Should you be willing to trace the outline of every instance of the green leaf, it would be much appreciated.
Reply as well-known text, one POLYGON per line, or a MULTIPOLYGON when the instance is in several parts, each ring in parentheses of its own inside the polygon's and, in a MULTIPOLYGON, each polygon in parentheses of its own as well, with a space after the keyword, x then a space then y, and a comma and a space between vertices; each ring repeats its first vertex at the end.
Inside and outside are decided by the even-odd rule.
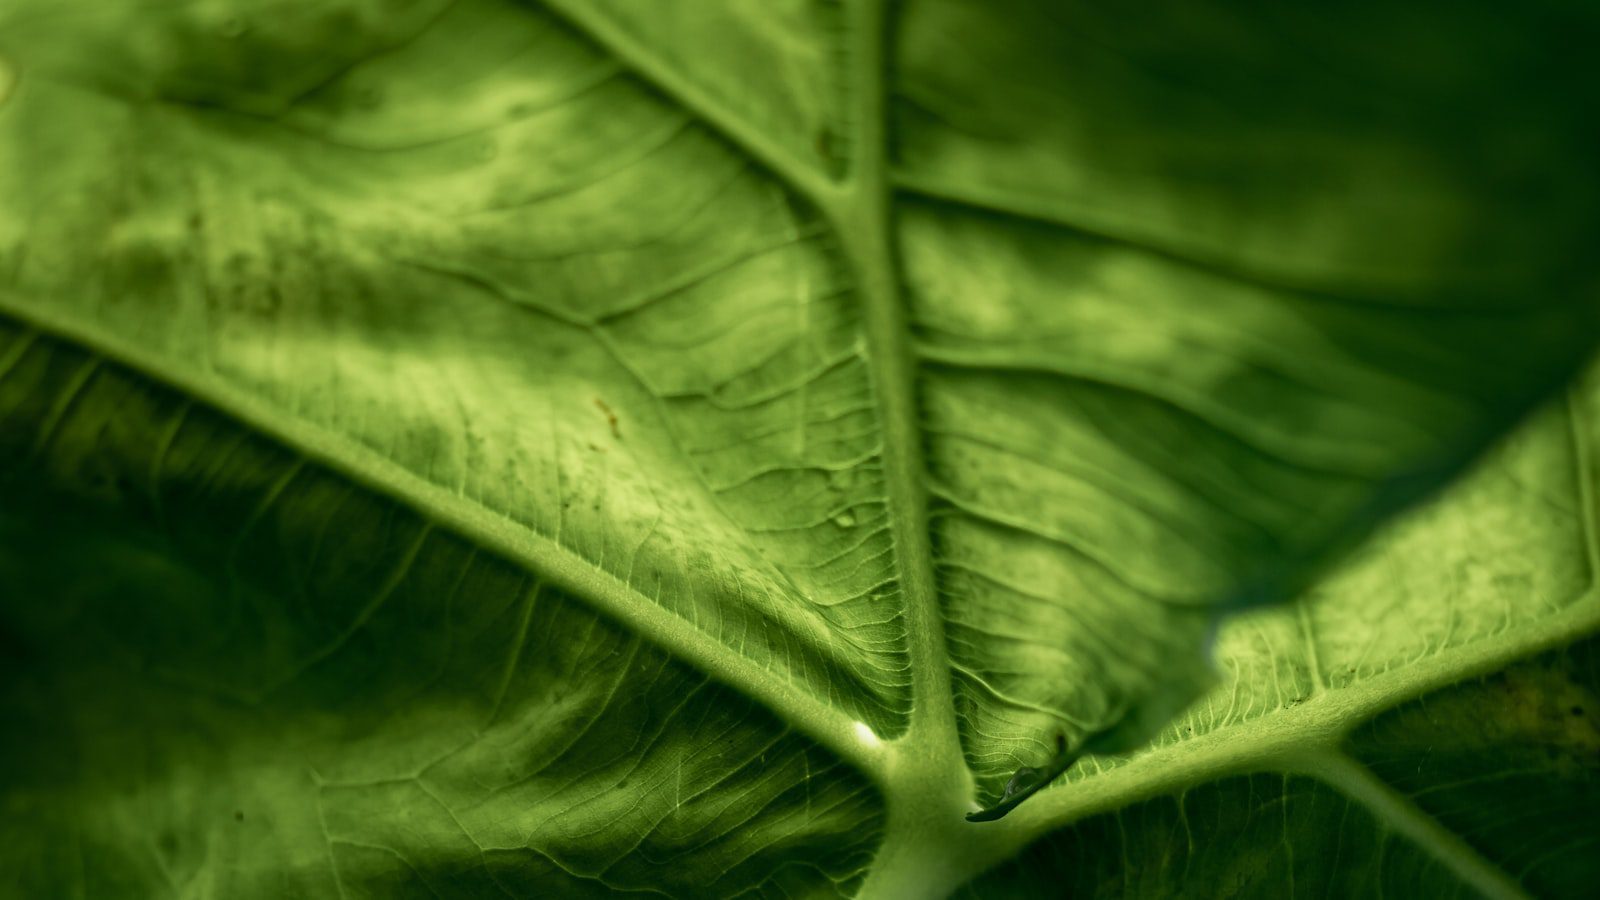
POLYGON ((1566 893, 1589 883, 1598 721, 1590 387, 1542 415, 1460 485, 1328 573, 1370 534, 1453 479, 1579 370, 1600 332, 1591 242, 1600 222, 1600 177, 1582 49, 1600 30, 1594 9, 1371 3, 1331 13, 1233 3, 1094 8, 1084 3, 392 0, 167 3, 14 0, 0 11, 0 708, 5 734, 1 859, 18 896, 583 896, 647 890, 675 896, 1031 896, 1069 882, 1078 893, 1286 895, 1339 874, 1349 894, 1566 893))

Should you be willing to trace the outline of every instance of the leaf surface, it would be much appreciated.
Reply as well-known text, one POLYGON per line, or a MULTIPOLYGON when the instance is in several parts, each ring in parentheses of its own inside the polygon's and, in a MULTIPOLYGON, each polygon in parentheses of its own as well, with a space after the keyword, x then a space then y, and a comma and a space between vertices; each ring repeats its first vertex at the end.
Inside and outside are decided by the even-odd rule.
MULTIPOLYGON (((1395 866, 1351 887, 1457 882, 1488 891, 1571 883, 1574 850, 1485 856, 1476 824, 1393 761, 1467 725, 1429 720, 1399 704, 1482 674, 1593 631, 1588 418, 1580 401, 1547 413, 1466 483, 1326 581, 1327 567, 1395 515, 1446 484, 1581 366, 1600 325, 1587 243, 1600 216, 1593 136, 1566 42, 1595 27, 1592 14, 1365 5, 1337 19, 1237 3, 1136 12, 1071 4, 325 2, 164 4, 23 2, 0 13, 0 461, 7 732, 30 735, 8 751, 9 859, 35 894, 460 894, 942 894, 1027 847, 1023 864, 970 884, 981 895, 1030 890, 1064 854, 1119 848, 1123 866, 1070 865, 1090 895, 1153 865, 1152 897, 1184 882, 1147 832, 1190 824, 1186 791, 1231 831, 1316 848, 1336 812, 1355 841, 1396 841, 1395 866), (1075 767, 997 823, 966 823, 1023 770, 1053 763, 1075 767), (1218 687, 1175 724, 1170 718, 1211 684, 1210 638, 1230 612, 1288 602, 1312 584, 1306 601, 1220 626, 1218 687), (1276 783, 1281 825, 1256 801, 1276 783)), ((1484 742, 1556 747, 1534 778, 1591 778, 1582 713, 1559 729, 1512 717, 1484 742)), ((1185 857, 1207 879, 1239 865, 1271 896, 1322 852, 1245 837, 1250 853, 1185 857)), ((1586 666, 1545 661, 1500 677, 1530 705, 1593 689, 1586 666)), ((1420 762, 1446 784, 1471 754, 1420 762)))

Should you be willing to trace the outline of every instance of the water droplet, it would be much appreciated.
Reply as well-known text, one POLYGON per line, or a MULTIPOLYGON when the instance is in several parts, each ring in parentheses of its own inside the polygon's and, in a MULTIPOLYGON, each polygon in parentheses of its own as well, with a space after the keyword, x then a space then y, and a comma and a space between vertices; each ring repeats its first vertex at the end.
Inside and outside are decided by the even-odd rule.
POLYGON ((248 25, 243 19, 237 16, 229 16, 220 22, 217 29, 219 34, 223 37, 232 39, 242 37, 248 30, 248 25))
POLYGON ((832 517, 832 522, 837 526, 841 528, 850 528, 855 526, 857 520, 853 510, 846 510, 832 517))
POLYGON ((881 744, 882 740, 867 723, 860 721, 853 722, 853 729, 858 740, 862 743, 868 746, 875 747, 881 744))

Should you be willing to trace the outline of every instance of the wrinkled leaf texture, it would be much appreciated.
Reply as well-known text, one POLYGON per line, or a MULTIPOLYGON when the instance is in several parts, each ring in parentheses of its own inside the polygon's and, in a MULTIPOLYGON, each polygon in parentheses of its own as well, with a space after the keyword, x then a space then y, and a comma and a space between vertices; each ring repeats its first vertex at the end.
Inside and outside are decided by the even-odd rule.
POLYGON ((0 7, 0 823, 3 889, 19 897, 936 896, 1573 896, 1596 883, 1600 696, 1595 629, 1595 388, 1566 387, 1596 341, 1600 159, 1587 57, 1600 13, 1592 4, 1158 2, 450 0, 11 0, 0 7), (1100 749, 995 822, 967 823, 1018 771, 1100 749), (1515 429, 1447 493, 1386 527, 1515 429))

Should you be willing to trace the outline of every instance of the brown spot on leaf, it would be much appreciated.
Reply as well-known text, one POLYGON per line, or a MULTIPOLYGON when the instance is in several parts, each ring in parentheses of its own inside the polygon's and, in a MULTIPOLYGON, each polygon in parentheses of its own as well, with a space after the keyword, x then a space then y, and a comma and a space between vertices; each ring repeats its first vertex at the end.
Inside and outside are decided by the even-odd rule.
POLYGON ((600 398, 594 398, 594 403, 599 410, 605 415, 612 434, 614 438, 620 440, 621 438, 618 415, 600 398))

